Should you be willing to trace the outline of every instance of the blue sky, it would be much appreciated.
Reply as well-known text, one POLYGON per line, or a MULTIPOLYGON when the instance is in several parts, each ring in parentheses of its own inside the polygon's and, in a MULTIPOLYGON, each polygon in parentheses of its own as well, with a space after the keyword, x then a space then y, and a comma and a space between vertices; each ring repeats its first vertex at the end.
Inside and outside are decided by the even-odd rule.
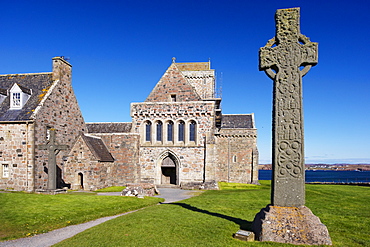
POLYGON ((328 0, 322 1, 235 1, 231 0, 219 1, 176 1, 133 1, 97 1, 63 0, 34 1, 0 0, 2 11, 0 17, 0 74, 51 71, 51 58, 55 56, 65 56, 73 66, 73 86, 86 122, 130 122, 130 102, 143 102, 171 62, 172 57, 176 57, 178 62, 207 61, 211 58, 211 68, 216 69, 218 86, 222 86, 222 103, 223 113, 230 114, 254 112, 258 132, 258 145, 260 153, 260 163, 269 163, 271 159, 271 137, 272 81, 262 72, 258 71, 258 51, 275 33, 274 15, 277 8, 301 7, 301 32, 319 45, 319 63, 303 79, 305 142, 306 163, 370 163, 370 81, 368 64, 370 52, 370 14, 370 2, 364 0, 338 1, 328 0))

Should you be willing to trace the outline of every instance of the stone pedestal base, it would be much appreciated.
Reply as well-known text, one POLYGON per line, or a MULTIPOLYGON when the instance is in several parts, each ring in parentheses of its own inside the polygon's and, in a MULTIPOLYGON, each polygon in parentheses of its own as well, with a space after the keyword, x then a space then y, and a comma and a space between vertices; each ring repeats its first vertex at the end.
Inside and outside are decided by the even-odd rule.
POLYGON ((267 207, 263 209, 256 215, 252 225, 252 229, 256 236, 256 239, 260 241, 268 241, 284 243, 314 245, 331 245, 332 243, 327 229, 325 225, 321 223, 320 219, 312 213, 310 209, 304 206, 298 207, 281 207, 268 205, 267 207))

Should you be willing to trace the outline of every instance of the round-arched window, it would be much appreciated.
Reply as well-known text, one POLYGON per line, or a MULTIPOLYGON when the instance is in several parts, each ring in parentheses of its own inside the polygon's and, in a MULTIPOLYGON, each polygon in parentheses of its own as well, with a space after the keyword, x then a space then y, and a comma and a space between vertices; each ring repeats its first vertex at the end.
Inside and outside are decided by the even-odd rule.
POLYGON ((151 142, 151 125, 152 125, 150 121, 146 121, 145 126, 145 141, 147 142, 151 142))
POLYGON ((169 121, 167 124, 167 141, 169 142, 173 142, 173 127, 174 125, 172 121, 169 121))
POLYGON ((156 141, 160 142, 162 141, 163 125, 161 121, 157 121, 156 126, 156 141))
POLYGON ((184 142, 185 136, 185 125, 184 121, 180 121, 178 125, 178 141, 183 142, 184 142))
POLYGON ((195 142, 196 140, 196 123, 195 121, 191 121, 189 125, 189 141, 191 141, 195 142))

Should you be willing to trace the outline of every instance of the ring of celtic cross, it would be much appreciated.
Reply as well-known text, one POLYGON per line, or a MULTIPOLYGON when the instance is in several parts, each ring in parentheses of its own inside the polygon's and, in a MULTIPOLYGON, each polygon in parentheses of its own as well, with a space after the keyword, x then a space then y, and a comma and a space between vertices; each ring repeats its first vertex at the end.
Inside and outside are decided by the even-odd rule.
MULTIPOLYGON (((302 77, 308 73, 312 66, 311 64, 305 64, 301 67, 304 67, 300 70, 300 74, 302 77)), ((277 73, 271 68, 267 68, 264 70, 268 77, 272 79, 274 79, 275 78, 277 73)), ((309 39, 309 38, 302 34, 300 34, 298 39, 301 44, 304 45, 310 42, 309 39)), ((272 48, 275 45, 277 45, 277 42, 274 36, 273 38, 268 41, 265 46, 266 47, 272 48)))

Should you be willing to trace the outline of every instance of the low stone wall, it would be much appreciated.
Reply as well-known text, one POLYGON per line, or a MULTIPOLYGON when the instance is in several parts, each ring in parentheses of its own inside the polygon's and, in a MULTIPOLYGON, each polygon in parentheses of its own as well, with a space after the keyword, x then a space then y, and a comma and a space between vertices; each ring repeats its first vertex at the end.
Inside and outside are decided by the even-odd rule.
POLYGON ((182 183, 181 185, 181 189, 196 190, 219 190, 218 184, 217 182, 213 180, 214 181, 204 182, 196 182, 182 183))

